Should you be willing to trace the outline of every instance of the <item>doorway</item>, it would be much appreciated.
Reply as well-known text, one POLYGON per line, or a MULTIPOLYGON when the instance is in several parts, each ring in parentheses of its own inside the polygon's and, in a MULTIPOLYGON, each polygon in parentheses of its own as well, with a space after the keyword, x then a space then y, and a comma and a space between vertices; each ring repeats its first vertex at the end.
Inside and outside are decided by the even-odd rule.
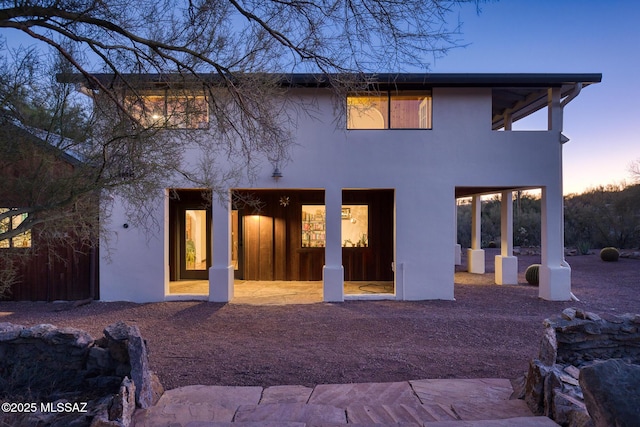
POLYGON ((170 266, 170 280, 174 281, 185 280, 208 280, 208 271, 211 264, 211 219, 210 196, 206 190, 171 190, 169 206, 170 235, 169 244, 170 266))
MULTIPOLYGON (((322 281, 325 262, 326 233, 325 228, 325 190, 280 189, 276 190, 234 190, 245 198, 259 200, 260 210, 240 206, 236 216, 232 216, 232 230, 238 230, 232 236, 232 259, 236 246, 239 260, 235 278, 240 280, 259 281, 322 281)), ((384 293, 393 293, 394 219, 394 189, 374 189, 348 190, 344 189, 342 199, 342 260, 345 282, 357 282, 357 292, 349 289, 349 293, 379 293, 380 284, 385 286, 384 293)))

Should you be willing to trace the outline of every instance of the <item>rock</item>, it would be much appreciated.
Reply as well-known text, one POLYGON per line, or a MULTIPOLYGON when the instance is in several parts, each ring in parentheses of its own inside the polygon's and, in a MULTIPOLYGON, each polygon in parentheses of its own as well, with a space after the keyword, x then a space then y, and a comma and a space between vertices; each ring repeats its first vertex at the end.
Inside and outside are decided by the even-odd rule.
POLYGON ((111 422, 116 422, 121 423, 118 425, 127 426, 131 425, 133 414, 136 408, 135 393, 135 384, 127 377, 125 377, 122 382, 119 392, 113 399, 108 409, 108 420, 111 422))
MULTIPOLYGON (((560 316, 544 319, 544 329, 537 359, 531 361, 526 378, 524 400, 534 414, 548 416, 564 426, 573 427, 587 427, 639 425, 620 422, 616 424, 610 419, 594 424, 589 414, 594 409, 582 403, 595 399, 584 390, 582 372, 586 369, 602 369, 602 360, 609 360, 618 364, 629 362, 626 366, 633 370, 640 370, 640 337, 640 314, 607 315, 603 316, 578 308, 566 308, 560 316)), ((625 371, 619 375, 629 377, 627 382, 616 379, 610 379, 608 373, 602 374, 603 378, 599 380, 620 394, 616 398, 628 398, 626 403, 604 403, 604 409, 597 409, 604 413, 609 406, 617 414, 640 406, 640 381, 630 384, 631 376, 625 371)), ((640 413, 638 409, 627 417, 632 420, 640 419, 640 413)), ((597 398, 602 401, 615 398, 607 396, 597 398)))
POLYGON ((640 419, 640 375, 640 366, 632 365, 616 359, 611 359, 603 362, 594 364, 581 370, 579 380, 584 396, 586 407, 596 427, 627 426, 637 426, 640 419))
POLYGON ((27 329, 26 327, 21 333, 20 336, 22 338, 38 338, 38 339, 43 337, 48 333, 55 330, 57 328, 53 325, 49 324, 39 324, 27 329))
POLYGON ((557 354, 557 345, 556 334, 553 328, 547 327, 544 331, 540 346, 539 356, 538 357, 540 361, 544 364, 548 366, 552 366, 556 362, 557 354))
POLYGON ((43 339, 47 342, 54 345, 66 345, 77 348, 86 349, 93 343, 93 339, 87 332, 73 328, 55 328, 43 334, 43 339))
POLYGON ((511 400, 516 399, 525 399, 525 392, 526 376, 523 375, 515 379, 511 380, 512 389, 514 390, 511 395, 509 399, 511 400))
POLYGON ((87 360, 87 371, 94 373, 101 374, 107 371, 112 368, 113 363, 108 350, 104 348, 94 346, 89 349, 89 354, 87 360))
POLYGON ((528 372, 526 377, 525 390, 525 401, 534 415, 544 415, 544 381, 550 372, 551 368, 538 360, 532 360, 530 363, 528 372))
POLYGON ((579 379, 579 377, 580 369, 572 365, 569 365, 564 368, 564 371, 575 379, 579 379))
POLYGON ((554 421, 559 424, 564 426, 581 427, 588 427, 593 426, 592 421, 583 402, 567 394, 558 391, 554 394, 553 403, 553 409, 554 421))
POLYGON ((60 413, 52 412, 29 414, 0 414, 0 425, 39 425, 66 426, 121 427, 131 425, 136 404, 144 408, 155 404, 164 391, 156 375, 150 371, 146 345, 137 327, 118 322, 105 328, 105 336, 94 341, 92 337, 82 330, 67 327, 59 328, 49 324, 41 324, 29 328, 8 323, 0 323, 0 392, 7 384, 11 393, 27 395, 32 399, 50 402, 89 402, 86 413, 60 413))
POLYGON ((20 336, 25 327, 20 325, 15 325, 11 323, 4 322, 0 324, 0 342, 5 341, 12 341, 20 336))
POLYGON ((574 308, 568 308, 562 311, 562 318, 563 318, 570 321, 576 318, 576 309, 574 308))
POLYGON ((554 399, 554 395, 558 392, 562 390, 562 382, 560 378, 560 370, 555 364, 549 371, 548 375, 545 376, 543 384, 543 415, 552 418, 554 417, 553 407, 554 399))
POLYGON ((136 386, 136 401, 139 407, 145 409, 155 404, 162 394, 163 390, 158 394, 159 390, 158 388, 159 382, 156 377, 153 377, 149 368, 148 355, 145 343, 141 336, 137 326, 131 326, 129 329, 129 337, 127 341, 127 345, 131 367, 131 377, 136 386), (156 383, 154 391, 154 381, 156 383))
POLYGON ((125 323, 121 321, 108 326, 104 329, 104 333, 107 338, 111 340, 118 341, 123 341, 129 338, 130 331, 130 327, 125 323))

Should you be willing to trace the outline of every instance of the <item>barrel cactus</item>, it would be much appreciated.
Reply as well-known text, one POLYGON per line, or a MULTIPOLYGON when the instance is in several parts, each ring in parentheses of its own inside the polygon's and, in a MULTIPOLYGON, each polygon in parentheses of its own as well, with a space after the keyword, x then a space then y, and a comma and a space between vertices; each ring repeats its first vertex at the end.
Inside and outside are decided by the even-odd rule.
POLYGON ((539 272, 540 264, 532 264, 526 269, 525 274, 525 278, 528 283, 532 285, 538 286, 539 284, 539 272))
POLYGON ((600 256, 603 261, 608 262, 614 262, 618 261, 620 254, 617 248, 613 247, 604 247, 600 252, 600 256))

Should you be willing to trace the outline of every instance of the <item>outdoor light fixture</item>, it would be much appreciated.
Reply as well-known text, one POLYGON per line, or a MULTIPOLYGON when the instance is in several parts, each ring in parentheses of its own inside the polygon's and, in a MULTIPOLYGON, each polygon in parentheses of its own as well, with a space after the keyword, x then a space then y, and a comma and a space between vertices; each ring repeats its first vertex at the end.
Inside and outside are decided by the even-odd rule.
POLYGON ((276 166, 271 176, 272 176, 273 179, 277 181, 278 180, 283 177, 283 175, 282 173, 277 166, 276 166))

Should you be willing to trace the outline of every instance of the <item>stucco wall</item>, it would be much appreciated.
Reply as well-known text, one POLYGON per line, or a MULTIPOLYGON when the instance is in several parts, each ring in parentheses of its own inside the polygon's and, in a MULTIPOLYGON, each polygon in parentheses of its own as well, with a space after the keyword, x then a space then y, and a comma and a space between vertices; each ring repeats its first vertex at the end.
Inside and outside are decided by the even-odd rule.
MULTIPOLYGON (((560 184, 561 148, 557 131, 500 132, 491 130, 491 88, 434 88, 433 93, 433 130, 344 130, 344 120, 336 122, 330 93, 317 89, 300 89, 299 95, 317 97, 317 109, 312 116, 300 115, 290 162, 280 166, 283 176, 277 183, 270 177, 274 167, 266 161, 255 183, 243 182, 237 187, 250 188, 333 188, 391 188, 396 190, 396 228, 395 259, 397 279, 403 279, 396 284, 398 298, 411 300, 426 299, 453 299, 453 289, 455 218, 454 190, 456 186, 529 186, 558 188, 560 184)), ((163 301, 167 280, 166 237, 160 233, 149 238, 143 230, 121 228, 128 221, 116 207, 112 221, 115 236, 112 241, 111 262, 101 263, 101 295, 104 300, 126 299, 136 301, 163 301)), ((159 203, 156 210, 160 224, 166 224, 164 203, 159 203)))

